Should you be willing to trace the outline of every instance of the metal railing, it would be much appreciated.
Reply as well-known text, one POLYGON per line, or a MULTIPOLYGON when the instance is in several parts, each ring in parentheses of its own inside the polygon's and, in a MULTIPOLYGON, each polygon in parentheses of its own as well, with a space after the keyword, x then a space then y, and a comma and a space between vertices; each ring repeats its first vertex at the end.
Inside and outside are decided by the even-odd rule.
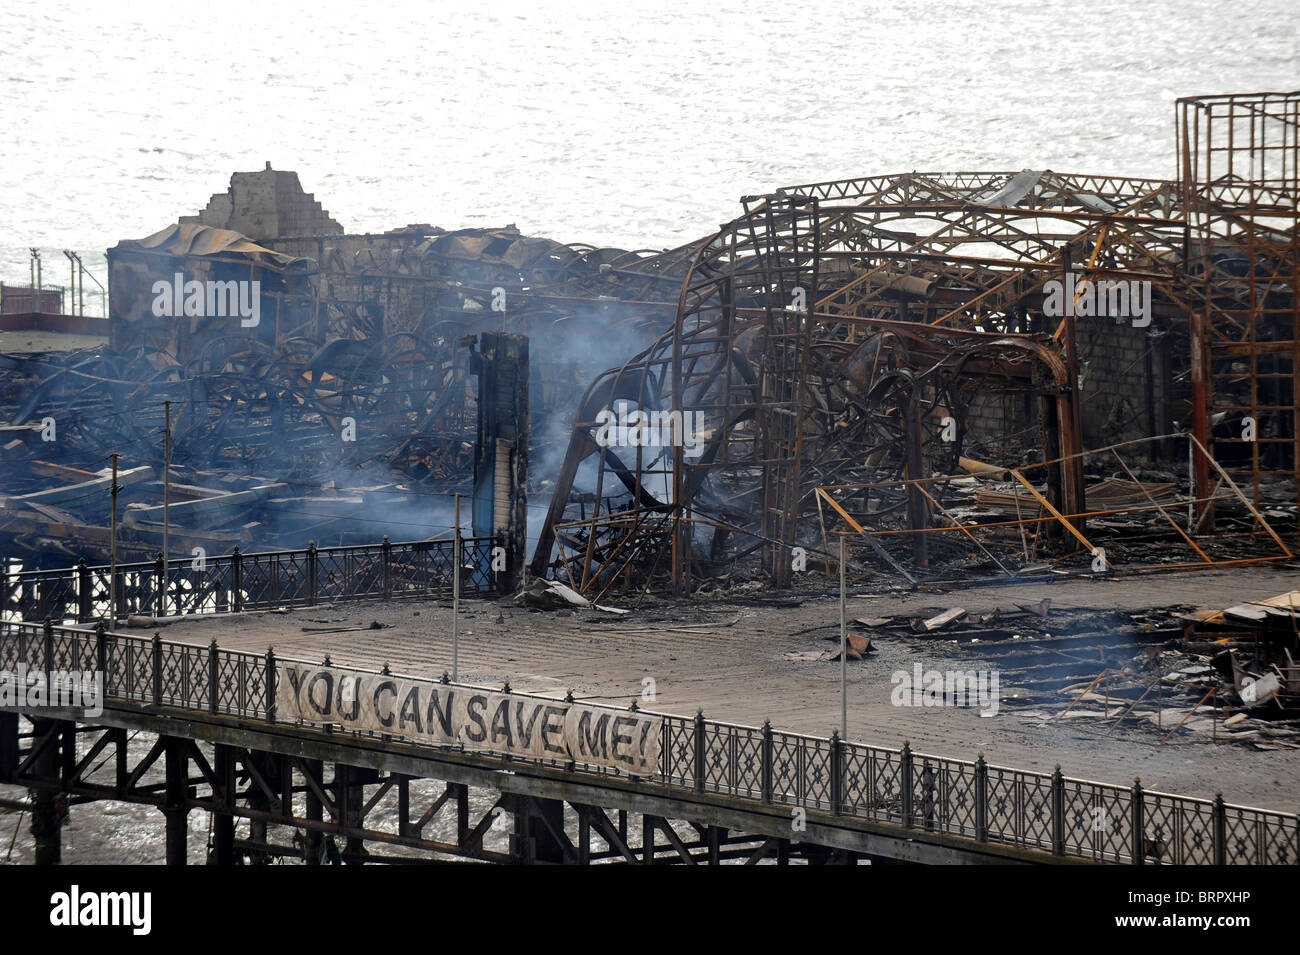
MULTIPOLYGON (((971 762, 864 744, 753 727, 656 713, 663 718, 659 774, 651 780, 674 789, 730 795, 766 804, 814 809, 838 815, 1099 862, 1182 864, 1296 864, 1300 857, 1300 816, 1147 790, 1066 777, 988 765, 982 757, 971 762)), ((172 642, 94 629, 0 621, 0 670, 95 670, 103 673, 105 698, 173 706, 275 722, 275 674, 278 661, 273 652, 260 655, 172 642)), ((613 771, 579 763, 567 767, 580 775, 613 771)), ((550 699, 517 693, 521 699, 550 699)), ((512 765, 529 759, 512 755, 512 765)))
MULTIPOLYGON (((375 598, 394 599, 452 595, 453 543, 451 539, 392 543, 385 538, 380 544, 335 547, 243 554, 236 547, 231 554, 197 559, 187 558, 118 564, 114 578, 109 566, 88 566, 83 560, 73 567, 0 574, 0 619, 90 622, 109 616, 110 593, 114 593, 117 616, 136 614, 154 616, 233 612, 312 605, 334 601, 375 598)), ((461 538, 461 594, 495 594, 495 575, 490 573, 492 538, 461 538)))

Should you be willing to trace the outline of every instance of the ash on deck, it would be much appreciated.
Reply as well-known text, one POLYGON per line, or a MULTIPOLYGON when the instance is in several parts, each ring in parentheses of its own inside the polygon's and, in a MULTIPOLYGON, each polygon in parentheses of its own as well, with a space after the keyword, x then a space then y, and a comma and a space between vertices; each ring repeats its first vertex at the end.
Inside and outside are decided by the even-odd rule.
MULTIPOLYGON (((582 700, 627 703, 688 716, 700 708, 710 718, 759 725, 765 718, 782 730, 828 735, 839 723, 838 662, 793 662, 785 654, 833 647, 825 638, 838 635, 838 603, 834 597, 807 598, 796 608, 761 593, 716 602, 648 600, 624 617, 590 610, 537 611, 507 601, 466 603, 461 611, 460 680, 562 697, 569 690, 582 700), (641 700, 646 677, 654 681, 655 703, 641 700)), ((1070 698, 1020 680, 1007 641, 955 641, 941 632, 931 636, 875 635, 878 652, 848 666, 848 738, 893 747, 908 740, 917 751, 972 760, 979 751, 995 764, 1050 771, 1058 762, 1067 774, 1127 785, 1138 775, 1148 788, 1210 798, 1220 790, 1229 801, 1283 809, 1300 786, 1300 752, 1282 743, 1263 752, 1248 743, 1212 742, 1210 732, 1184 732, 1158 746, 1164 732, 1135 720, 1113 731, 1085 720, 1048 722, 1037 715, 1048 703, 1059 713, 1070 698), (977 709, 891 706, 892 674, 919 663, 925 668, 1002 669, 1001 705, 996 716, 982 719, 977 709)), ((1139 622, 1117 627, 1115 615, 1177 620, 1162 609, 1238 604, 1300 587, 1300 569, 1245 569, 1188 575, 1001 585, 961 591, 851 597, 848 618, 925 617, 958 603, 970 612, 1007 611, 1050 597, 1053 607, 1038 629, 1069 631, 1074 642, 1065 651, 1042 650, 1077 662, 1075 673, 1092 674, 1143 654, 1147 645, 1176 650, 1182 638, 1138 633, 1139 622)), ((180 622, 164 628, 168 639, 260 652, 272 647, 279 656, 371 668, 436 678, 452 667, 451 612, 449 603, 374 601, 180 622)), ((1037 652, 1047 638, 1026 629, 1025 652, 1037 652)))

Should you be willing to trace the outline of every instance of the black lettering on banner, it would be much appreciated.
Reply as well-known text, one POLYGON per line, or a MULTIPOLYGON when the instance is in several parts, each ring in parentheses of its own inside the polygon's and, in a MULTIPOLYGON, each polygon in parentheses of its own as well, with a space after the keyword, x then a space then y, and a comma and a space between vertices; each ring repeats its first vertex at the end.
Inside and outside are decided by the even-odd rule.
POLYGON ((516 736, 521 747, 525 749, 530 747, 534 727, 542 710, 541 703, 531 703, 532 710, 530 718, 525 726, 522 716, 526 704, 519 701, 516 705, 516 736))
POLYGON ((569 756, 564 740, 564 718, 568 707, 551 705, 545 708, 541 726, 541 737, 544 750, 548 753, 564 756, 569 756))
POLYGON ((333 699, 333 689, 334 679, 332 673, 326 670, 318 670, 309 684, 307 698, 313 709, 321 716, 330 716, 333 699), (322 682, 324 683, 323 704, 316 699, 315 691, 322 682))
POLYGON ((301 692, 303 680, 306 674, 306 671, 296 667, 285 667, 284 671, 288 681, 288 685, 292 688, 292 693, 296 710, 301 712, 301 692))
POLYGON ((380 703, 380 696, 386 693, 392 696, 395 704, 398 691, 396 682, 391 680, 383 680, 376 687, 373 693, 373 710, 378 721, 384 728, 389 728, 393 725, 394 717, 393 710, 390 706, 385 716, 385 710, 380 703))
POLYGON ((429 690, 429 702, 426 720, 426 725, 430 734, 435 733, 435 719, 443 737, 448 741, 453 741, 456 735, 453 726, 453 707, 455 690, 446 691, 446 707, 439 707, 442 692, 437 686, 429 690))
POLYGON ((590 728, 591 724, 591 714, 590 710, 584 710, 579 718, 577 738, 580 754, 584 756, 590 755, 602 759, 608 759, 607 736, 607 728, 609 721, 609 713, 602 713, 596 723, 596 732, 593 736, 590 728))
POLYGON ((349 678, 341 675, 337 681, 336 690, 335 709, 340 720, 353 721, 357 720, 360 710, 360 701, 361 677, 357 676, 352 677, 351 711, 347 712, 344 708, 346 694, 345 689, 349 678))
POLYGON ((659 771, 661 717, 582 704, 573 704, 449 686, 439 683, 285 662, 280 664, 276 691, 277 717, 280 721, 340 722, 352 730, 389 732, 431 745, 463 744, 468 747, 520 757, 579 761, 614 768, 633 775, 653 775, 659 771))
POLYGON ((418 684, 411 684, 403 700, 399 716, 399 722, 398 726, 399 732, 404 732, 408 723, 413 725, 416 733, 423 733, 423 726, 420 711, 419 688, 418 684))
POLYGON ((620 745, 633 743, 634 739, 630 733, 620 732, 620 727, 625 726, 629 728, 636 726, 638 722, 637 718, 621 715, 615 718, 613 725, 613 732, 611 748, 611 756, 617 761, 633 765, 635 761, 633 755, 627 752, 620 752, 620 745))
POLYGON ((475 694, 470 697, 467 707, 467 718, 478 728, 476 730, 467 726, 464 731, 465 736, 472 742, 482 742, 487 736, 487 729, 484 723, 483 710, 487 703, 487 697, 482 694, 475 694))
POLYGON ((491 743, 496 746, 500 738, 504 736, 506 747, 513 747, 513 738, 510 726, 509 715, 509 699, 502 699, 498 705, 492 717, 491 724, 491 743))

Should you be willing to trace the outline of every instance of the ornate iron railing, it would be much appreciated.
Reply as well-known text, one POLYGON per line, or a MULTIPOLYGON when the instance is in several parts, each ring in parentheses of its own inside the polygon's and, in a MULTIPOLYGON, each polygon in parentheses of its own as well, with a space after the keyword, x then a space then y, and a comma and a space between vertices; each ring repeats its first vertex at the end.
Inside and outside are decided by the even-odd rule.
MULTIPOLYGON (((108 616, 111 588, 116 589, 116 612, 119 617, 134 614, 157 616, 228 612, 298 606, 351 599, 450 596, 452 589, 453 541, 443 540, 391 543, 386 538, 380 544, 241 554, 237 547, 230 555, 119 564, 112 582, 109 566, 89 566, 83 561, 74 567, 0 574, 0 620, 89 622, 108 616)), ((461 538, 461 594, 468 596, 496 593, 495 574, 490 573, 493 538, 461 538)))
MULTIPOLYGON (((1182 864, 1296 864, 1300 859, 1300 816, 1153 791, 1065 777, 987 765, 982 756, 972 762, 850 742, 727 723, 655 713, 662 718, 660 767, 654 782, 699 793, 720 793, 765 803, 824 812, 1099 862, 1182 864)), ((162 704, 274 722, 276 657, 192 645, 96 629, 0 621, 0 669, 102 671, 105 699, 162 704)), ((579 763, 569 767, 578 773, 608 773, 613 771, 579 763)))

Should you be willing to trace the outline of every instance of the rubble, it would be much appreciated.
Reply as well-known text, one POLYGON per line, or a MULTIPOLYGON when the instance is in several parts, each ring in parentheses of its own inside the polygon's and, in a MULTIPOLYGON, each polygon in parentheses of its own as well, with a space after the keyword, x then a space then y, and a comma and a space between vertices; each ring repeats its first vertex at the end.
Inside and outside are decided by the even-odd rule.
POLYGON ((241 173, 198 214, 110 250, 108 348, 0 356, 0 418, 6 467, 0 481, 0 553, 30 569, 88 561, 153 559, 161 547, 164 486, 174 554, 436 537, 450 533, 452 496, 476 494, 475 534, 506 537, 512 589, 527 571, 597 602, 610 594, 776 591, 785 602, 835 581, 841 534, 850 584, 877 590, 1012 579, 1094 576, 1288 562, 1300 501, 1285 394, 1294 370, 1279 345, 1297 324, 1296 195, 1252 178, 1267 128, 1286 125, 1295 94, 1180 100, 1180 161, 1214 148, 1239 176, 1202 182, 1195 162, 1173 181, 1037 170, 898 173, 788 186, 742 199, 738 215, 715 231, 668 250, 607 249, 525 234, 514 226, 449 230, 423 223, 352 234, 283 169, 241 173), (1209 116, 1248 105, 1259 122, 1249 135, 1213 146, 1209 116), (120 525, 113 531, 104 467, 118 457, 120 525), (643 424, 610 432, 610 416, 643 424), (1241 206, 1243 191, 1269 200, 1241 206))
POLYGON ((1182 614, 1180 618, 1186 628, 1186 639, 1214 653, 1212 660, 1220 675, 1229 682, 1238 699, 1249 708, 1300 715, 1300 668, 1295 661, 1300 655, 1300 591, 1289 591, 1269 598, 1220 609, 1204 609, 1182 614))
POLYGON ((522 605, 538 609, 551 610, 570 608, 588 608, 619 615, 629 614, 629 610, 594 603, 558 581, 532 579, 515 598, 516 602, 522 605))
POLYGON ((965 617, 967 613, 964 608, 956 607, 947 610, 927 620, 921 621, 920 627, 927 632, 931 632, 942 629, 959 618, 965 617))
MULTIPOLYGON (((862 661, 886 639, 890 645, 950 658, 956 670, 992 669, 999 672, 1005 700, 1019 718, 1038 728, 1063 724, 1105 737, 1121 731, 1155 745, 1199 741, 1249 744, 1257 748, 1300 746, 1300 670, 1292 662, 1297 631, 1281 628, 1272 636, 1242 633, 1225 611, 1175 607, 1133 612, 1051 608, 1050 598, 1034 604, 1019 604, 971 613, 960 608, 922 609, 908 615, 856 618, 853 623, 867 631, 850 631, 848 660, 862 661), (1261 663, 1280 656, 1284 663, 1277 666, 1261 663), (946 622, 927 630, 938 619, 946 622)), ((814 627, 835 650, 791 648, 782 657, 798 664, 838 661, 839 626, 814 627)), ((1275 609, 1300 603, 1300 591, 1253 603, 1275 609)))

